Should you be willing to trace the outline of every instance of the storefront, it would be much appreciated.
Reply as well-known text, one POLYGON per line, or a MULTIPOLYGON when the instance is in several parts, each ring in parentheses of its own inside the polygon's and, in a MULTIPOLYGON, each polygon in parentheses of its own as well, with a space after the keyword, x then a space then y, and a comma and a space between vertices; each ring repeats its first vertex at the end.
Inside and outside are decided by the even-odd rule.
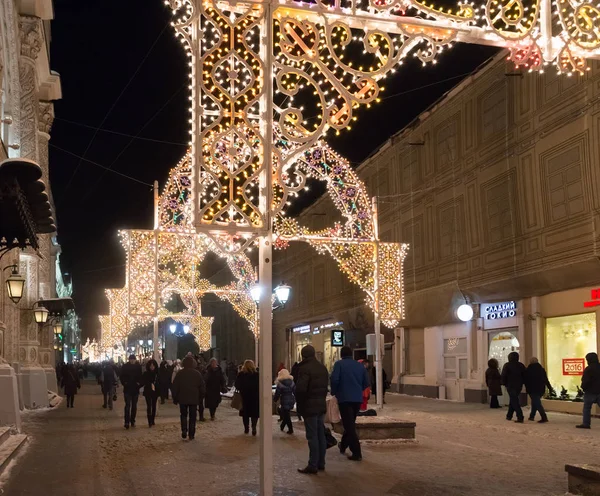
POLYGON ((563 394, 562 401, 545 401, 550 409, 575 413, 579 413, 582 408, 578 394, 584 369, 587 364, 585 358, 588 352, 598 352, 598 336, 597 329, 600 318, 600 293, 597 288, 584 288, 548 295, 542 298, 543 327, 542 332, 544 363, 549 380, 559 397, 563 394))
MULTIPOLYGON (((519 332, 519 319, 521 312, 517 301, 506 301, 504 302, 482 303, 480 307, 481 326, 483 330, 483 354, 480 358, 481 370, 486 370, 488 361, 493 358, 498 361, 500 372, 508 359, 508 355, 513 352, 521 353, 523 331, 519 332)), ((501 405, 508 404, 508 394, 503 386, 503 395, 498 399, 501 405)), ((485 375, 482 380, 485 384, 485 375)))
POLYGON ((309 344, 315 348, 317 359, 327 367, 328 371, 331 371, 335 362, 340 359, 340 349, 345 343, 345 333, 343 322, 330 320, 308 324, 300 324, 291 328, 291 363, 302 360, 301 355, 301 351, 303 347, 309 344))

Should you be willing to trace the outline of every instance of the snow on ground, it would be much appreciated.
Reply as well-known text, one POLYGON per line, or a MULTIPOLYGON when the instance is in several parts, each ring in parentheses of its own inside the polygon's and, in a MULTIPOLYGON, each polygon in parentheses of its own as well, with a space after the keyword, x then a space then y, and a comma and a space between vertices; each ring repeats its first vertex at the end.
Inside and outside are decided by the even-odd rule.
MULTIPOLYGON (((298 428, 293 436, 280 432, 273 418, 274 480, 280 496, 342 495, 455 496, 553 496, 566 494, 565 463, 593 463, 600 460, 600 419, 594 420, 592 431, 581 431, 574 428, 580 418, 552 413, 548 424, 506 422, 504 410, 491 410, 484 405, 463 404, 389 394, 383 415, 414 421, 417 425, 417 443, 363 443, 363 463, 349 462, 335 447, 327 452, 327 471, 316 476, 299 475, 295 469, 307 463, 307 448, 303 430, 298 428)), ((5 493, 12 496, 63 495, 66 489, 74 495, 97 496, 192 494, 215 495, 257 495, 259 439, 244 434, 241 419, 225 400, 217 412, 217 420, 199 424, 195 441, 181 441, 178 409, 172 404, 160 405, 156 426, 149 429, 145 419, 145 401, 139 398, 137 428, 124 431, 122 421, 123 397, 116 402, 114 412, 102 409, 99 388, 87 382, 75 399, 75 408, 71 410, 62 405, 53 411, 26 417, 24 429, 34 440, 5 485, 5 493)))

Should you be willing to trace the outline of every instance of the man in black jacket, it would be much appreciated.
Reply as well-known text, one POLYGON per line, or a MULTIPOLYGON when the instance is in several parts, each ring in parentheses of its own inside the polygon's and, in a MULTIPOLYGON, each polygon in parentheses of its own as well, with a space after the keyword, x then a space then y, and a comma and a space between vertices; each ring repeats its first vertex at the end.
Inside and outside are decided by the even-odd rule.
POLYGON ((314 347, 307 345, 301 351, 302 360, 298 367, 296 382, 296 402, 298 414, 303 417, 309 449, 309 458, 308 465, 302 469, 298 469, 299 473, 312 474, 325 469, 326 441, 325 435, 324 418, 326 411, 326 399, 329 379, 326 367, 317 360, 314 347))
POLYGON ((552 388, 550 384, 545 370, 536 357, 531 357, 529 365, 526 370, 525 377, 525 384, 527 393, 530 397, 531 401, 531 411, 528 420, 533 421, 537 412, 539 412, 541 417, 540 423, 544 423, 548 422, 547 415, 541 401, 547 386, 550 391, 552 388))
POLYGON ((516 422, 524 423, 524 416, 519 401, 519 397, 525 381, 525 376, 526 368, 519 360, 519 352, 511 352, 508 356, 508 362, 504 365, 501 376, 502 380, 502 384, 506 387, 510 399, 509 408, 507 414, 507 420, 511 421, 514 413, 518 416, 516 422))
POLYGON ((597 353, 591 352, 586 355, 586 358, 588 365, 584 371, 582 379, 582 389, 584 392, 583 419, 583 423, 576 426, 577 428, 590 429, 591 427, 591 410, 593 405, 596 404, 600 407, 600 365, 597 353))
POLYGON ((122 367, 120 378, 123 388, 125 402, 124 415, 124 428, 129 430, 129 426, 135 427, 135 423, 137 410, 137 404, 139 396, 139 391, 142 384, 142 370, 141 365, 137 362, 135 354, 129 355, 129 362, 122 367))
POLYGON ((196 417, 196 411, 201 403, 206 393, 205 382, 201 374, 196 367, 197 364, 193 356, 188 356, 182 361, 183 369, 178 372, 172 386, 173 401, 175 405, 179 404, 180 409, 181 435, 184 440, 189 435, 190 440, 195 439, 196 417))

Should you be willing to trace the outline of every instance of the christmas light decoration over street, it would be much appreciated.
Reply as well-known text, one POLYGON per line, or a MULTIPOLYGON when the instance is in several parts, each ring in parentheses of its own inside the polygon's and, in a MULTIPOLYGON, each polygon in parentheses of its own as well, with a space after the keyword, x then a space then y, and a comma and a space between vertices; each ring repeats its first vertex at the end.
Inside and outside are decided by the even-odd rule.
MULTIPOLYGON (((261 2, 224 0, 165 0, 173 12, 173 26, 190 60, 190 151, 172 171, 157 205, 154 230, 121 232, 127 256, 126 287, 109 293, 111 312, 100 319, 109 344, 124 337, 139 323, 154 321, 154 352, 158 353, 157 322, 167 316, 193 327, 201 349, 210 348, 210 319, 201 316, 200 298, 209 291, 232 303, 261 343, 261 412, 271 411, 271 300, 261 299, 258 313, 249 293, 258 276, 244 251, 259 247, 258 282, 271 292, 272 248, 285 249, 290 241, 303 241, 335 259, 343 272, 364 291, 375 320, 375 332, 379 341, 379 321, 393 328, 404 315, 403 264, 409 245, 379 241, 377 204, 349 164, 323 141, 327 133, 351 130, 358 109, 379 103, 385 77, 394 74, 408 56, 431 64, 457 41, 506 48, 515 66, 532 71, 553 67, 567 76, 586 73, 588 59, 600 56, 600 11, 595 4, 571 0, 488 0, 485 4, 461 3, 453 9, 443 9, 419 0, 330 0, 261 2), (316 233, 285 216, 285 208, 305 188, 309 177, 326 182, 329 196, 344 220, 316 233), (208 251, 225 258, 236 280, 230 285, 219 289, 201 278, 198 268, 208 251), (169 315, 164 304, 177 293, 188 307, 183 315, 169 315)), ((261 414, 261 494, 272 494, 272 444, 270 426, 261 414)), ((377 400, 382 401, 381 346, 376 346, 377 400)))

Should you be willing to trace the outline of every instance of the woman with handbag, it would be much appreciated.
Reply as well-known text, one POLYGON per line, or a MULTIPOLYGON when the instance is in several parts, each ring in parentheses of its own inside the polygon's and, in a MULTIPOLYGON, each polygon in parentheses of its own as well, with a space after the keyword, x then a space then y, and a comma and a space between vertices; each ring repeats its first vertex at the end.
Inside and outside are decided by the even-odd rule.
POLYGON ((149 427, 155 426, 155 421, 157 401, 160 393, 160 385, 158 371, 158 364, 153 358, 146 363, 146 370, 142 377, 142 382, 144 386, 143 394, 145 398, 147 406, 147 418, 149 427))
POLYGON ((252 435, 256 437, 260 406, 259 395, 259 375, 253 361, 251 360, 245 360, 241 373, 239 373, 235 383, 235 387, 240 393, 242 400, 242 408, 239 415, 243 417, 244 432, 248 435, 250 426, 250 419, 252 422, 252 435))
POLYGON ((295 384, 293 378, 290 374, 287 369, 283 368, 278 373, 276 381, 276 389, 274 397, 274 401, 280 400, 280 414, 282 418, 280 429, 282 433, 287 425, 288 428, 287 434, 293 434, 293 427, 290 413, 295 404, 295 384))

